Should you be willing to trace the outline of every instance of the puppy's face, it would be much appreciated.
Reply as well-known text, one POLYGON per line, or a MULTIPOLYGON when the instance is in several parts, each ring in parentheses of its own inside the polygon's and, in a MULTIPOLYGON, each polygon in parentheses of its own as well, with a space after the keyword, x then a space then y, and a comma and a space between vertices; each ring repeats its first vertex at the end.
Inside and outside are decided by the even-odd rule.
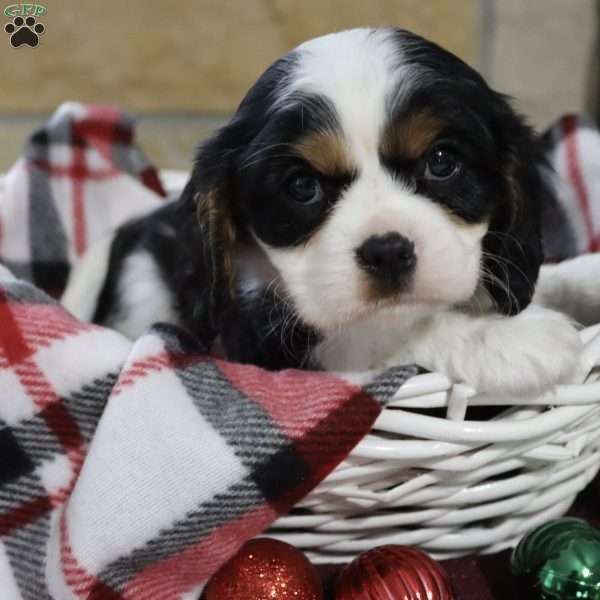
POLYGON ((275 267, 297 312, 306 323, 324 331, 385 307, 449 305, 468 301, 480 284, 487 285, 494 300, 504 299, 504 312, 516 312, 529 301, 541 259, 537 229, 537 200, 529 197, 540 184, 526 163, 533 158, 531 134, 500 96, 491 91, 476 73, 452 55, 418 37, 403 31, 361 29, 330 35, 307 42, 270 68, 249 93, 233 120, 200 154, 197 178, 204 179, 205 195, 218 192, 227 197, 214 209, 229 211, 229 226, 259 243, 275 267), (209 182, 219 174, 227 183, 209 182), (520 271, 524 281, 514 281, 520 271), (227 162, 227 173, 220 171, 227 162))

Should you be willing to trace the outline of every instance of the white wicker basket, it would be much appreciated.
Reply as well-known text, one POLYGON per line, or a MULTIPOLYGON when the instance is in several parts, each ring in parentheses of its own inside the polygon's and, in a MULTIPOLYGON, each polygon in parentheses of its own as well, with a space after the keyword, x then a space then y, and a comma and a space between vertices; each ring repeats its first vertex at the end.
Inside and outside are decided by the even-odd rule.
POLYGON ((585 345, 582 368, 587 374, 585 384, 559 387, 541 397, 523 399, 480 394, 439 374, 421 374, 409 380, 379 417, 373 430, 341 465, 288 515, 277 520, 269 534, 304 549, 315 563, 347 561, 363 550, 385 543, 416 545, 439 559, 475 552, 490 553, 515 544, 528 529, 566 512, 576 496, 594 477, 600 466, 600 324, 580 332, 585 345), (473 407, 500 407, 490 420, 468 420, 473 407), (423 409, 444 409, 446 417, 423 415, 423 409))
MULTIPOLYGON (((587 376, 581 385, 562 386, 539 398, 491 397, 454 383, 442 374, 419 375, 407 382, 380 416, 372 431, 340 466, 289 515, 278 520, 268 534, 302 547, 314 562, 345 562, 363 550, 385 543, 417 545, 439 559, 473 552, 490 553, 515 544, 528 529, 566 512, 579 492, 591 481, 600 468, 600 324, 580 332, 585 346, 580 371, 587 376), (471 420, 468 407, 500 407, 495 417, 488 420, 471 420), (446 417, 424 415, 423 410, 442 409, 446 417)), ((160 176, 169 194, 181 190, 188 176, 186 172, 162 170, 160 176)))

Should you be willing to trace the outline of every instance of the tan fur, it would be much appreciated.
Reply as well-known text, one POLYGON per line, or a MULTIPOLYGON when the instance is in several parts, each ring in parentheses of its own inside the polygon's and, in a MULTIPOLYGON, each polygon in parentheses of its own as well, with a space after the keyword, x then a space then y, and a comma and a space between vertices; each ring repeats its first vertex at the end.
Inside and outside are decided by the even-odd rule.
POLYGON ((396 121, 389 126, 383 135, 382 145, 381 149, 383 156, 389 159, 413 160, 420 158, 443 131, 445 124, 441 119, 427 110, 417 113, 396 121))
POLYGON ((207 255, 213 263, 213 272, 221 276, 213 278, 211 294, 214 300, 218 286, 225 284, 228 291, 232 294, 234 285, 233 252, 236 239, 236 233, 228 207, 227 203, 222 201, 221 194, 217 188, 208 192, 203 199, 198 193, 195 198, 196 204, 197 217, 202 230, 203 242, 207 255))
POLYGON ((293 145, 300 156, 306 160, 313 168, 322 174, 331 176, 340 175, 344 175, 355 170, 355 166, 351 160, 349 154, 346 144, 341 134, 330 131, 317 131, 308 135, 299 142, 293 145))

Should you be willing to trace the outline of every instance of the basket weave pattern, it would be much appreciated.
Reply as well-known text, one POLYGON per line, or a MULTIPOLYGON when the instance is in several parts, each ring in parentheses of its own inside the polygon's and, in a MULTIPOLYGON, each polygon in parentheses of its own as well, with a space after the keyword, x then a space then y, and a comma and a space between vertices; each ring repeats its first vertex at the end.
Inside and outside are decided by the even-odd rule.
POLYGON ((580 367, 586 381, 579 385, 560 386, 539 397, 518 398, 483 395, 438 373, 419 375, 407 382, 383 411, 371 432, 342 464, 290 514, 278 520, 269 534, 302 547, 315 562, 347 561, 363 550, 388 543, 415 545, 441 559, 472 552, 489 553, 514 545, 530 528, 565 513, 577 495, 593 478, 600 467, 600 324, 580 331, 585 347, 580 367), (480 420, 482 411, 493 411, 494 417, 480 420))

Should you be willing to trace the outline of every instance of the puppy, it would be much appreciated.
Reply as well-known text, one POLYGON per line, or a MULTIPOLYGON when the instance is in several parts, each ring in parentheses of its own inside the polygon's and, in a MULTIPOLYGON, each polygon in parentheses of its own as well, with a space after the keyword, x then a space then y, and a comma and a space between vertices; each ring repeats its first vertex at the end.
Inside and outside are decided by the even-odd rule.
POLYGON ((414 362, 483 390, 530 394, 573 377, 581 347, 577 331, 563 314, 530 305, 541 266, 540 207, 555 200, 541 173, 543 162, 534 134, 501 95, 491 90, 478 73, 449 52, 408 31, 388 28, 343 31, 306 42, 270 66, 249 91, 231 121, 200 147, 190 179, 179 200, 124 226, 90 252, 72 278, 63 303, 77 315, 113 327, 134 338, 155 321, 177 322, 220 349, 227 358, 272 369, 299 367, 345 370, 414 362))

